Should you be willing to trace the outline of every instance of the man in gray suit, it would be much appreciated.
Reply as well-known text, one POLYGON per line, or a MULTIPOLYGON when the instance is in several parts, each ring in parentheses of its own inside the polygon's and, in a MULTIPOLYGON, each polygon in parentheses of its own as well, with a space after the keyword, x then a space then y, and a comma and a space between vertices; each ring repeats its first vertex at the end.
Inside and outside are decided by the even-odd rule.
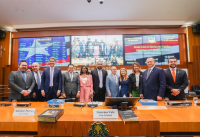
POLYGON ((79 74, 75 72, 73 72, 74 70, 74 66, 73 64, 69 64, 68 67, 68 72, 63 73, 62 80, 62 96, 66 98, 79 98, 80 94, 80 89, 79 74))
POLYGON ((32 95, 32 91, 35 85, 35 83, 33 75, 32 76, 31 72, 26 72, 27 68, 27 64, 26 60, 21 60, 19 63, 18 67, 18 71, 14 71, 10 72, 8 80, 9 84, 10 89, 11 87, 11 92, 9 98, 10 100, 17 99, 19 101, 31 101, 32 95))
POLYGON ((117 73, 117 68, 114 66, 112 66, 111 69, 111 74, 106 77, 106 88, 108 96, 109 97, 117 97, 119 94, 119 76, 115 73, 117 73))

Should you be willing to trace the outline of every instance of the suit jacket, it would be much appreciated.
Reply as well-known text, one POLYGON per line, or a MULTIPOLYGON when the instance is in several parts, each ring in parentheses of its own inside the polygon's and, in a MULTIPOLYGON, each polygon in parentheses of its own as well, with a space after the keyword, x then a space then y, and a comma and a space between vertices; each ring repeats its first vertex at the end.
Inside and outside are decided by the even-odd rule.
POLYGON ((166 84, 165 97, 169 97, 170 100, 183 100, 185 98, 185 94, 184 91, 187 86, 188 86, 188 79, 187 75, 185 71, 178 68, 176 68, 176 78, 175 83, 172 76, 172 74, 169 68, 165 70, 166 82, 166 84), (179 94, 176 96, 171 95, 172 92, 170 91, 173 89, 180 89, 180 94, 179 94))
MULTIPOLYGON (((91 71, 91 73, 93 81, 93 89, 95 93, 96 94, 97 94, 99 89, 99 85, 100 81, 99 82, 99 77, 97 69, 95 69, 91 71)), ((107 72, 107 71, 102 69, 102 74, 103 82, 103 86, 102 90, 106 93, 106 76, 108 75, 107 72)))
POLYGON ((73 78, 72 82, 70 76, 69 72, 65 72, 64 74, 63 72, 62 81, 62 93, 65 93, 67 95, 71 95, 69 94, 76 95, 79 90, 80 92, 80 87, 79 74, 75 72, 73 72, 73 78))
POLYGON ((142 83, 140 89, 140 94, 143 94, 145 100, 146 99, 150 99, 157 100, 157 96, 164 97, 165 89, 166 85, 166 81, 165 74, 163 69, 155 66, 151 72, 148 78, 149 79, 145 79, 147 78, 147 75, 148 69, 143 72, 142 83))
POLYGON ((111 74, 107 76, 106 79, 106 88, 108 96, 110 93, 111 95, 111 97, 117 97, 119 94, 119 77, 116 73, 117 79, 118 82, 116 83, 115 79, 113 75, 114 74, 111 74))
POLYGON ((11 92, 9 96, 9 99, 21 99, 23 95, 20 92, 23 90, 31 90, 31 93, 27 96, 23 97, 26 98, 32 98, 32 91, 35 85, 35 82, 33 77, 31 73, 30 72, 26 72, 26 82, 25 82, 23 77, 20 71, 18 70, 19 71, 14 71, 10 72, 8 80, 9 84, 9 88, 11 88, 11 92))
MULTIPOLYGON (((41 92, 38 92, 38 88, 35 77, 34 76, 34 72, 32 70, 31 74, 32 73, 35 83, 35 85, 33 89, 33 93, 36 93, 35 99, 36 99, 40 96, 38 95, 41 94, 41 92)), ((41 76, 41 81, 42 79, 42 75, 43 71, 39 71, 41 76)))
MULTIPOLYGON (((93 86, 92 75, 86 75, 87 79, 86 83, 85 84, 82 82, 82 78, 80 74, 79 76, 80 84, 80 88, 83 87, 88 91, 85 91, 91 94, 93 94, 93 86)), ((81 88, 81 90, 82 90, 82 89, 81 88)))
MULTIPOLYGON (((55 67, 54 68, 53 83, 53 89, 55 93, 59 90, 61 91, 62 87, 62 77, 61 70, 59 68, 55 67)), ((46 68, 45 68, 42 75, 41 80, 41 91, 44 90, 46 94, 47 92, 48 94, 49 89, 50 79, 50 67, 46 68)))
MULTIPOLYGON (((129 93, 133 94, 132 93, 132 91, 136 89, 136 78, 135 74, 131 73, 129 76, 129 93)), ((139 78, 139 88, 141 86, 142 78, 143 73, 141 72, 140 71, 139 78)))

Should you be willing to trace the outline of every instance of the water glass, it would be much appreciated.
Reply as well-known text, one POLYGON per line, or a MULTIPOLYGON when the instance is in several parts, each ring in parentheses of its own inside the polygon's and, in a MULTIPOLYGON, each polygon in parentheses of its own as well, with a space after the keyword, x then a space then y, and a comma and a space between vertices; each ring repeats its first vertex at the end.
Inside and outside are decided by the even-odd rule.
POLYGON ((64 107, 64 103, 66 103, 62 100, 60 103, 60 107, 64 107))
POLYGON ((83 103, 84 103, 84 99, 81 99, 80 102, 83 103))
POLYGON ((169 99, 170 98, 166 97, 165 97, 164 101, 165 99, 165 104, 168 105, 169 99))
POLYGON ((193 97, 194 104, 196 105, 198 102, 198 97, 193 97))
POLYGON ((12 105, 13 107, 17 106, 17 100, 15 99, 12 100, 12 105))

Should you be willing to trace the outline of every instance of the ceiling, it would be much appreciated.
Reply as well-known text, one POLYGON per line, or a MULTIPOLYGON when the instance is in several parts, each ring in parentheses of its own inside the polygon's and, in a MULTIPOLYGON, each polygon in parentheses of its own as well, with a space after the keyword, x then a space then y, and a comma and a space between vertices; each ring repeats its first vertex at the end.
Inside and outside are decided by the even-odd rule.
POLYGON ((104 0, 104 4, 99 4, 99 0, 91 0, 91 3, 88 3, 87 0, 0 0, 0 28, 8 30, 25 29, 43 28, 47 28, 83 26, 113 26, 142 25, 179 25, 184 26, 193 24, 200 23, 200 0, 104 0))

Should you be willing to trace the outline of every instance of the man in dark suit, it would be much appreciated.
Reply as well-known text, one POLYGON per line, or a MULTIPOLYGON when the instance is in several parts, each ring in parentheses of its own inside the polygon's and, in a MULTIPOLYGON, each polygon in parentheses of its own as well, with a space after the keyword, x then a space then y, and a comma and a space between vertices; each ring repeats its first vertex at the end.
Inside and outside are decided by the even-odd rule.
POLYGON ((33 101, 44 101, 45 99, 41 94, 41 78, 43 71, 40 71, 39 68, 40 68, 38 63, 36 62, 32 64, 32 73, 36 84, 35 85, 33 91, 33 101))
POLYGON ((154 58, 150 57, 146 59, 146 61, 148 68, 148 69, 144 71, 143 75, 142 82, 140 89, 140 97, 145 99, 162 100, 162 99, 164 96, 165 89, 166 85, 166 81, 165 74, 163 69, 155 66, 155 62, 154 58))
POLYGON ((171 57, 170 59, 169 57, 168 64, 169 64, 169 68, 165 70, 166 82, 165 98, 166 97, 167 97, 171 100, 182 100, 186 97, 185 96, 184 90, 187 88, 188 84, 188 79, 187 75, 185 71, 180 69, 176 67, 177 65, 177 59, 175 57, 171 57))
POLYGON ((94 95, 93 100, 96 101, 105 101, 106 87, 106 81, 107 71, 102 69, 102 65, 103 63, 102 61, 98 61, 97 64, 97 69, 92 70, 91 73, 93 81, 93 91, 94 95))
POLYGON ((31 73, 32 72, 26 72, 27 68, 27 64, 26 60, 21 60, 19 63, 18 67, 18 71, 14 71, 10 72, 10 74, 8 79, 9 85, 10 90, 11 88, 11 92, 9 98, 11 100, 15 99, 19 101, 31 101, 32 97, 32 91, 35 85, 35 82, 33 77, 31 73))
POLYGON ((79 98, 80 94, 80 89, 79 74, 75 72, 74 71, 74 66, 73 64, 69 64, 68 67, 68 72, 63 73, 62 78, 62 96, 66 98, 79 98))
POLYGON ((50 57, 49 61, 50 67, 44 69, 42 76, 41 89, 41 93, 44 98, 45 96, 45 100, 47 101, 53 99, 57 99, 60 95, 62 87, 62 77, 61 70, 59 68, 55 67, 55 63, 56 61, 54 57, 50 57))

